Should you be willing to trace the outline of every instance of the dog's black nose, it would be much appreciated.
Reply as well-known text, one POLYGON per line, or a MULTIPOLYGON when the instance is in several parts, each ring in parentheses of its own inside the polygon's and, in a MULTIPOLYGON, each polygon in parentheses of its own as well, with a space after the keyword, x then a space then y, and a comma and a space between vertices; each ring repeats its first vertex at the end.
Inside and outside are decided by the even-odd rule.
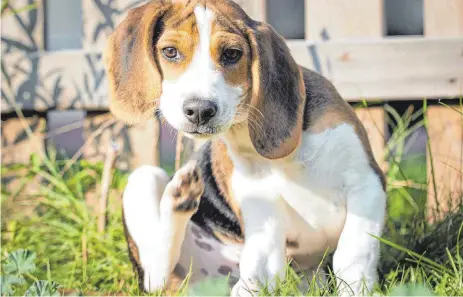
POLYGON ((217 111, 217 105, 210 100, 202 99, 190 99, 185 101, 183 105, 183 111, 187 119, 191 122, 198 125, 202 125, 207 123, 216 115, 217 111))

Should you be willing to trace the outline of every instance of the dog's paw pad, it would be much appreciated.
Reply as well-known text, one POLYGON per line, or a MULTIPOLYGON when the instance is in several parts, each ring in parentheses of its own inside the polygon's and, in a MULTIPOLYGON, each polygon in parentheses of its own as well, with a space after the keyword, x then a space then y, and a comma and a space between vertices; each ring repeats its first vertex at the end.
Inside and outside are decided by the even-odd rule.
POLYGON ((200 198, 204 190, 204 186, 200 176, 200 174, 195 162, 190 162, 176 172, 167 189, 170 193, 173 200, 173 210, 176 212, 187 212, 196 211, 199 206, 200 198))

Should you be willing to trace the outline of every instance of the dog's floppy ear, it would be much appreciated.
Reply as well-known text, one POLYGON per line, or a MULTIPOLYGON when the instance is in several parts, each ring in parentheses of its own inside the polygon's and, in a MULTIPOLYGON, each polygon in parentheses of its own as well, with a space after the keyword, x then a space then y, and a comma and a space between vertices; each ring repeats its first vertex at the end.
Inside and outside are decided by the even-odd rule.
POLYGON ((302 132, 302 126, 303 110, 305 102, 305 89, 301 71, 290 53, 285 41, 269 24, 254 22, 248 29, 248 37, 251 45, 252 63, 252 92, 251 105, 259 111, 250 112, 251 121, 249 123, 250 138, 257 152, 268 159, 276 159, 286 157, 294 151, 299 143, 302 132))
POLYGON ((160 33, 160 20, 168 8, 166 1, 157 0, 130 10, 127 16, 112 34, 107 42, 104 54, 104 61, 109 83, 109 104, 111 112, 117 117, 128 123, 135 123, 153 117, 162 91, 161 86, 162 80, 154 51, 154 44, 160 33))

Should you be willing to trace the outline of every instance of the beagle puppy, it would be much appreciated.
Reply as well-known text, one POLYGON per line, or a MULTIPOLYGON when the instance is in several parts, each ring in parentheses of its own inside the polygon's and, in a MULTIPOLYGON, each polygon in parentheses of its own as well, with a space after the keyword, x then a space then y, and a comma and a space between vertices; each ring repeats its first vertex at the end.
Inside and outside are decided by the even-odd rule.
POLYGON ((267 24, 252 20, 237 4, 229 0, 155 0, 132 10, 109 38, 104 57, 110 88, 110 108, 115 115, 128 123, 137 123, 157 115, 178 130, 205 143, 196 156, 170 178, 161 168, 144 166, 131 173, 123 198, 124 223, 131 257, 138 272, 142 288, 150 293, 159 289, 175 288, 188 273, 191 283, 220 275, 229 275, 233 295, 255 294, 261 285, 267 285, 271 289, 285 277, 285 267, 290 259, 307 274, 315 271, 326 251, 334 251, 333 265, 341 293, 358 295, 370 291, 377 278, 376 269, 379 256, 379 242, 371 235, 380 236, 383 228, 386 199, 384 177, 374 158, 364 129, 351 108, 340 96, 331 83, 320 75, 297 65, 283 38, 267 24))

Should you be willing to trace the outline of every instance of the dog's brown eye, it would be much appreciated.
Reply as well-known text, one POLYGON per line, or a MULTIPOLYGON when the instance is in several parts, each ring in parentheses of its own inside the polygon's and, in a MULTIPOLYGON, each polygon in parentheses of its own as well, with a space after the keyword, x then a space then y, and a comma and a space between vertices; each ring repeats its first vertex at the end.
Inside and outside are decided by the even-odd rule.
POLYGON ((163 55, 168 59, 174 59, 178 58, 179 54, 177 49, 173 47, 167 47, 162 50, 163 55))
POLYGON ((226 65, 234 64, 238 62, 242 56, 243 52, 239 49, 231 48, 224 50, 222 54, 222 62, 226 65))

